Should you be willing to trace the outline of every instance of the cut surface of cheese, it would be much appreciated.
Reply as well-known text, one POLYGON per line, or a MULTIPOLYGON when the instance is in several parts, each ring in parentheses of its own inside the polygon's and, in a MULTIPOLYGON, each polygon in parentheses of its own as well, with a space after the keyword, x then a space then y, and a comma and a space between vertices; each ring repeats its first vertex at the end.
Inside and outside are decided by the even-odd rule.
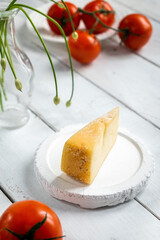
POLYGON ((95 178, 104 161, 114 144, 116 140, 118 131, 119 121, 119 108, 117 107, 111 111, 107 113, 103 116, 94 120, 77 132, 66 141, 63 148, 61 163, 61 170, 70 176, 79 181, 87 184, 91 184, 95 178))

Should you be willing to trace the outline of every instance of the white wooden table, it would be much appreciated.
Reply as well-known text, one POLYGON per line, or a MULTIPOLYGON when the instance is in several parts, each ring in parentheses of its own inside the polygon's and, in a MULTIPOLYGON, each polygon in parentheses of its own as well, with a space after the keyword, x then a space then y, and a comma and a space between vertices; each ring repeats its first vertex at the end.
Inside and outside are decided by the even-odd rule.
MULTIPOLYGON (((75 73, 75 92, 71 108, 65 108, 65 102, 70 93, 71 83, 69 64, 65 48, 56 44, 47 47, 50 48, 57 73, 60 92, 61 102, 60 106, 54 106, 52 100, 55 93, 51 70, 46 56, 43 50, 30 38, 24 23, 25 21, 21 13, 17 18, 16 25, 20 42, 32 61, 35 71, 35 88, 31 104, 29 108, 30 116, 30 120, 27 125, 19 129, 12 130, 0 129, 0 214, 13 202, 24 199, 34 199, 42 201, 51 207, 58 215, 61 221, 66 238, 66 240, 92 240, 160 240, 160 205, 160 30, 160 17, 159 12, 160 8, 160 4, 159 0, 147 0, 143 1, 133 0, 114 0, 110 2, 116 10, 120 12, 122 17, 132 12, 140 12, 148 16, 153 26, 153 35, 148 45, 140 51, 136 53, 130 51, 125 48, 118 45, 116 37, 106 40, 102 45, 102 52, 96 61, 89 65, 85 66, 73 61, 75 73), (95 210, 86 210, 74 205, 53 198, 47 194, 38 183, 33 170, 33 163, 36 150, 38 146, 43 140, 63 127, 72 124, 91 121, 93 119, 105 113, 116 106, 120 106, 120 126, 137 135, 152 153, 155 161, 155 171, 146 189, 132 201, 110 208, 107 207, 95 210)), ((37 7, 43 2, 28 0, 27 3, 37 7)))

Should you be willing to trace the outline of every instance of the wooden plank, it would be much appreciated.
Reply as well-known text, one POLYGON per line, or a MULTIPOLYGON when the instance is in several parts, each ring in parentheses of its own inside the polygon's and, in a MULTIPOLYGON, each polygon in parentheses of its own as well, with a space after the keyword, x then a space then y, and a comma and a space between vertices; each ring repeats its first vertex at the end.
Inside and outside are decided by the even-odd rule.
POLYGON ((159 22, 160 22, 160 16, 159 12, 160 6, 160 1, 158 0, 147 0, 143 1, 133 0, 124 1, 126 0, 117 0, 115 1, 123 4, 123 5, 128 7, 133 10, 143 14, 152 18, 159 22))
POLYGON ((14 197, 15 194, 19 199, 26 199, 26 193, 22 190, 23 186, 22 177, 25 183, 32 189, 32 184, 29 180, 30 176, 34 176, 33 163, 34 157, 36 150, 41 142, 46 139, 49 135, 55 133, 34 115, 30 113, 30 119, 28 123, 23 127, 19 129, 9 130, 5 129, 1 129, 0 140, 1 149, 0 153, 1 173, 1 177, 0 181, 3 188, 6 192, 10 194, 11 198, 16 200, 14 197), (15 174, 18 181, 16 185, 14 181, 15 174), (12 175, 8 174, 11 169, 12 175), (26 171, 29 175, 24 175, 26 171), (6 162, 2 159, 8 159, 6 162), (12 156, 12 155, 14 155, 14 161, 12 156), (41 125, 42 129, 39 129, 41 125), (10 161, 10 166, 8 165, 10 161), (19 170, 17 173, 17 168, 19 170))
POLYGON ((160 230, 160 223, 157 218, 156 218, 134 200, 124 204, 111 208, 103 208, 95 210, 90 210, 82 209, 76 206, 53 198, 44 191, 37 181, 33 169, 33 161, 35 152, 39 143, 47 136, 54 132, 38 119, 33 116, 31 116, 29 123, 24 127, 17 130, 2 130, 0 137, 1 147, 0 156, 1 170, 0 181, 2 185, 15 201, 30 198, 39 200, 50 206, 57 214, 61 220, 64 232, 67 236, 67 240, 76 239, 74 240, 90 239, 97 240, 97 236, 100 239, 121 239, 128 240, 128 236, 130 236, 130 240, 135 240, 140 239, 151 240, 149 239, 159 240, 160 230))
MULTIPOLYGON (((153 65, 134 55, 124 48, 118 47, 116 43, 112 41, 108 41, 108 44, 103 45, 103 50, 97 61, 96 61, 89 65, 82 65, 74 61, 74 67, 79 74, 75 74, 76 83, 75 84, 75 97, 77 94, 83 98, 83 88, 80 92, 79 86, 82 81, 80 75, 97 86, 102 89, 107 93, 111 95, 137 113, 144 118, 148 120, 160 128, 160 110, 159 112, 160 100, 159 96, 160 88, 160 80, 159 82, 160 69, 153 65)), ((44 74, 42 73, 38 76, 37 72, 37 79, 47 79, 49 86, 49 90, 48 94, 53 95, 53 91, 54 87, 51 82, 50 78, 52 73, 48 71, 49 69, 48 62, 44 55, 43 55, 37 51, 35 59, 33 62, 36 69, 40 68, 43 69, 44 74), (41 57, 43 56, 43 66, 37 59, 41 57)), ((60 93, 64 94, 69 96, 70 80, 70 71, 61 65, 56 63, 56 60, 55 63, 57 66, 57 73, 61 67, 62 72, 58 74, 58 79, 61 79, 58 83, 60 87, 60 93), (67 89, 69 90, 63 90, 63 88, 67 89)), ((67 56, 62 56, 63 47, 57 47, 55 53, 55 58, 57 58, 58 50, 59 52, 58 58, 66 64, 68 64, 67 56)), ((43 92, 43 86, 42 85, 36 87, 41 89, 43 92)))
POLYGON ((9 207, 11 203, 11 202, 1 190, 0 191, 0 217, 1 215, 5 210, 5 208, 6 210, 8 206, 9 207))

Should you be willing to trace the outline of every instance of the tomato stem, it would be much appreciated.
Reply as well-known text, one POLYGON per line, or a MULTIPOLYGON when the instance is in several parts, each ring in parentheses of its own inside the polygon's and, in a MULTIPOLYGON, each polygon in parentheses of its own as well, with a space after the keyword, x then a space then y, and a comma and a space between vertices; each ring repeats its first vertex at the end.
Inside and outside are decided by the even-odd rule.
POLYGON ((24 237, 22 235, 18 234, 7 228, 4 229, 6 230, 10 233, 15 236, 19 239, 22 239, 24 237))
POLYGON ((104 27, 104 28, 114 30, 112 31, 120 32, 124 33, 124 39, 128 37, 129 35, 140 36, 140 34, 138 34, 130 32, 131 31, 127 28, 122 29, 118 29, 108 26, 102 22, 96 14, 97 13, 107 14, 110 13, 115 13, 115 11, 110 11, 103 9, 103 8, 92 12, 84 10, 85 9, 78 8, 78 11, 82 13, 90 15, 94 17, 96 21, 93 25, 91 29, 90 30, 89 34, 92 34, 96 25, 99 23, 104 27))
MULTIPOLYGON (((124 32, 124 30, 120 29, 118 29, 108 26, 101 21, 97 15, 96 17, 96 13, 100 13, 104 14, 108 13, 106 14, 111 13, 115 13, 115 11, 110 11, 103 9, 97 10, 92 12, 84 10, 85 9, 78 8, 78 10, 79 12, 87 14, 93 16, 97 22, 96 23, 97 25, 98 21, 104 28, 114 30, 112 31, 120 32, 124 32)), ((92 29, 89 31, 93 32, 95 30, 93 29, 92 31, 92 29)))
POLYGON ((85 9, 78 8, 78 11, 82 13, 89 14, 87 15, 92 15, 92 16, 97 13, 107 14, 111 13, 115 13, 115 11, 111 10, 111 11, 103 9, 104 8, 94 11, 92 11, 92 12, 84 10, 85 9))
MULTIPOLYGON (((35 240, 34 237, 35 234, 40 227, 46 222, 47 218, 47 213, 46 213, 44 218, 33 226, 27 233, 23 235, 16 233, 11 230, 7 228, 4 229, 6 230, 10 233, 16 237, 20 240, 35 240)), ((51 238, 43 239, 44 240, 48 240, 63 239, 61 238, 65 237, 65 235, 63 236, 59 236, 51 238)))
POLYGON ((138 36, 140 36, 140 34, 132 33, 128 27, 126 28, 121 29, 121 32, 122 30, 124 34, 123 35, 121 38, 120 45, 122 45, 122 43, 123 43, 125 39, 127 39, 129 35, 138 36))
POLYGON ((42 240, 53 240, 63 238, 67 236, 64 235, 62 236, 52 238, 44 239, 42 240))
POLYGON ((92 34, 93 33, 95 28, 99 21, 96 19, 96 20, 89 32, 89 34, 92 34))

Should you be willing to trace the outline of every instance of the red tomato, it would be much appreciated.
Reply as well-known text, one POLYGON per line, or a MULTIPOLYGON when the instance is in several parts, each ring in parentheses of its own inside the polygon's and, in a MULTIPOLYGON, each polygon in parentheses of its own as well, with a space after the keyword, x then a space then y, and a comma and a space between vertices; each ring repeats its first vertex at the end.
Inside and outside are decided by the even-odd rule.
MULTIPOLYGON (((85 11, 92 12, 96 11, 101 10, 113 11, 113 9, 109 3, 103 0, 95 0, 87 4, 84 8, 85 11)), ((98 12, 94 14, 106 25, 110 27, 114 23, 115 19, 115 13, 98 13, 98 12)), ((92 27, 96 21, 96 19, 91 15, 84 13, 83 12, 82 17, 83 21, 87 29, 92 29, 92 27)), ((100 33, 104 32, 108 30, 107 28, 103 27, 101 23, 98 23, 95 27, 93 33, 97 34, 100 33)))
POLYGON ((129 15, 128 15, 124 18, 121 21, 119 25, 119 29, 124 30, 126 30, 126 32, 119 32, 119 36, 122 40, 125 45, 129 48, 133 50, 137 50, 144 46, 149 40, 152 34, 152 26, 150 22, 144 15, 138 14, 131 14, 129 15))
MULTIPOLYGON (((63 235, 60 221, 56 214, 46 205, 38 201, 32 200, 23 200, 25 201, 21 201, 13 203, 12 205, 7 208, 0 218, 0 240, 17 240, 18 238, 11 233, 6 230, 5 228, 7 228, 13 231, 14 233, 23 235, 27 233, 35 224, 43 220, 44 218, 46 213, 47 213, 47 217, 46 221, 35 233, 34 238, 25 238, 26 240, 28 239, 32 240, 33 239, 39 240, 56 237, 61 236, 63 235)), ((59 238, 62 239, 64 238, 59 238)))
POLYGON ((97 38, 92 34, 91 35, 87 32, 79 30, 77 30, 78 36, 78 37, 75 41, 75 38, 74 40, 71 34, 68 40, 68 43, 72 57, 81 63, 85 63, 84 64, 92 62, 95 58, 99 55, 101 48, 100 44, 97 38))
MULTIPOLYGON (((64 8, 60 8, 57 4, 53 4, 48 11, 47 15, 54 19, 60 24, 64 31, 67 37, 69 35, 73 32, 73 29, 71 23, 69 19, 69 16, 66 9, 64 8)), ((73 4, 69 2, 65 2, 72 17, 72 18, 74 25, 75 29, 77 29, 79 25, 80 21, 80 15, 78 11, 77 13, 78 8, 73 4)), ((51 30, 55 33, 59 35, 61 35, 61 33, 58 27, 51 21, 47 19, 49 25, 51 30)))

